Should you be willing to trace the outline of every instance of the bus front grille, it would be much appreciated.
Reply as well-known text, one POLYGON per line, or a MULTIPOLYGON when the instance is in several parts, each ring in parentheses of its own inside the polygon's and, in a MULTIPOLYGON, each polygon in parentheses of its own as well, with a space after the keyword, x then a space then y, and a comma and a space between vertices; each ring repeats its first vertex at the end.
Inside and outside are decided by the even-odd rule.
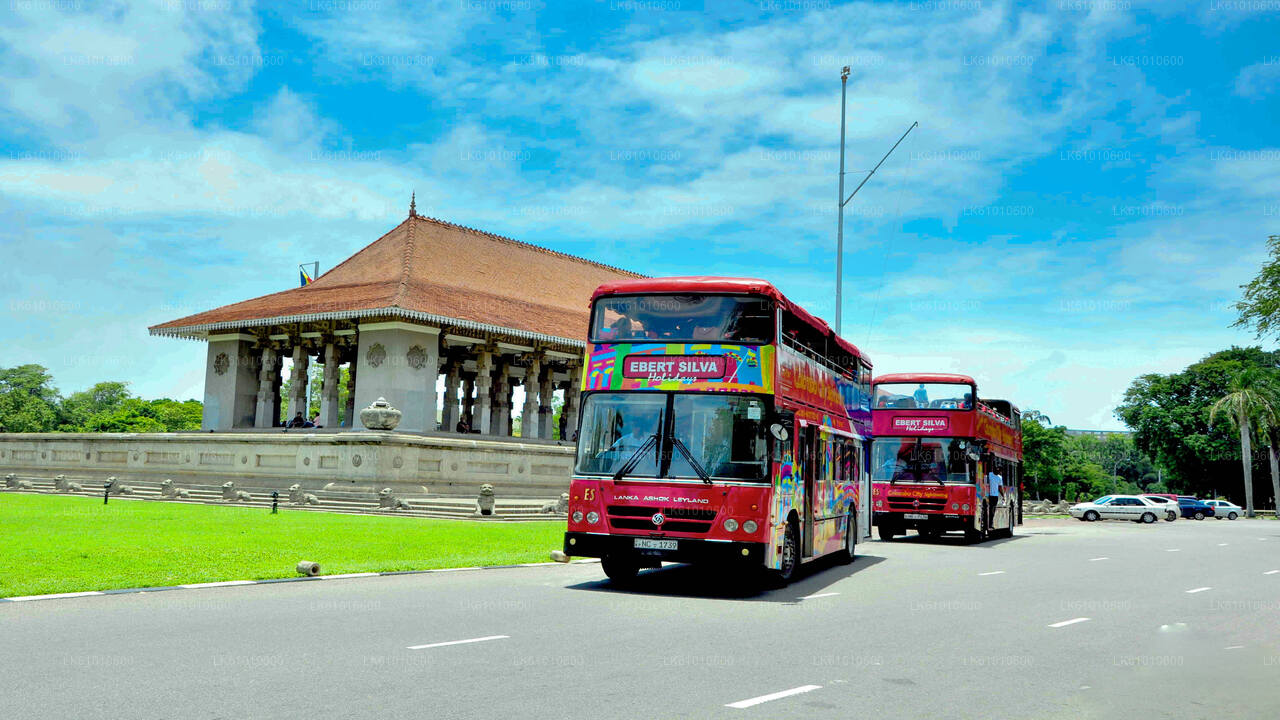
POLYGON ((945 511, 947 504, 947 498, 914 498, 889 496, 888 501, 889 509, 895 511, 945 511))

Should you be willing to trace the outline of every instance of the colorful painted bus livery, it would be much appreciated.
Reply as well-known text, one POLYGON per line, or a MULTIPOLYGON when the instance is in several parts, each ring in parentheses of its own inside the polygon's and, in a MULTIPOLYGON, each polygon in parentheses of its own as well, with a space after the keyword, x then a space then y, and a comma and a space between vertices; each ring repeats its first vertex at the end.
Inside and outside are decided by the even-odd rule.
POLYGON ((1007 400, 979 399, 975 382, 970 376, 938 373, 897 373, 874 378, 872 459, 874 523, 882 540, 890 540, 912 528, 925 538, 935 538, 948 531, 961 531, 969 542, 1010 535, 1019 518, 1022 449, 1020 411, 1007 400), (993 475, 1002 479, 995 493, 991 493, 993 475))
POLYGON ((599 557, 608 576, 620 582, 664 561, 730 563, 744 570, 770 570, 783 582, 805 561, 841 552, 852 560, 857 539, 870 531, 870 489, 866 445, 871 432, 870 364, 860 351, 764 280, 698 277, 632 280, 601 286, 593 296, 578 434, 578 455, 570 493, 570 511, 563 552, 569 556, 599 557))

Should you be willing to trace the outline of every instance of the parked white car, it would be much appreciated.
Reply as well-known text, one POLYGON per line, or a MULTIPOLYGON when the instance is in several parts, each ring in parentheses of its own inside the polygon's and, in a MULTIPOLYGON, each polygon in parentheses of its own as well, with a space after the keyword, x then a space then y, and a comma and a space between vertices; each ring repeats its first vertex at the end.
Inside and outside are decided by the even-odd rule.
POLYGON ((1111 495, 1101 497, 1091 502, 1078 503, 1070 508, 1070 515, 1083 521, 1094 521, 1102 519, 1114 519, 1129 520, 1135 522, 1154 523, 1168 511, 1158 504, 1140 496, 1130 495, 1111 495))
POLYGON ((1147 495, 1143 494, 1142 498, 1165 508, 1166 512, 1165 519, 1171 522, 1178 519, 1181 515, 1181 510, 1176 500, 1167 497, 1156 495, 1147 495))
POLYGON ((1217 519, 1224 519, 1235 520, 1244 514, 1243 508, 1228 501, 1220 500, 1205 500, 1204 502, 1214 508, 1215 513, 1214 516, 1217 519))

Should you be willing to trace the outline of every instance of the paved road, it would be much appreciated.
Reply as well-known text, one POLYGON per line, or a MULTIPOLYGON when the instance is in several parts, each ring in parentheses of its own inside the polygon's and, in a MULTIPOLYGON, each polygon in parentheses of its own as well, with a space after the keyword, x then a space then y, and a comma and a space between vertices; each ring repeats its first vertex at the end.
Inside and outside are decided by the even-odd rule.
POLYGON ((0 604, 0 670, 6 717, 147 718, 425 718, 787 718, 791 717, 978 718, 1210 717, 1269 718, 1280 716, 1280 571, 1280 541, 1280 524, 1273 521, 1183 521, 1146 526, 1112 522, 1087 524, 1064 520, 1028 524, 1017 538, 980 545, 867 542, 855 564, 815 568, 788 588, 756 594, 683 565, 647 572, 630 592, 617 590, 593 564, 306 582, 0 604))

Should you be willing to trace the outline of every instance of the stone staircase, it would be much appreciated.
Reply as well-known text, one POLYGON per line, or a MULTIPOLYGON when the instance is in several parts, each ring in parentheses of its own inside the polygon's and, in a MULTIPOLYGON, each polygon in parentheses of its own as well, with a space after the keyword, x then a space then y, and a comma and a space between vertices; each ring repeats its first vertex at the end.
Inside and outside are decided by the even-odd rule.
MULTIPOLYGON (((395 510, 380 508, 378 497, 369 493, 348 491, 306 490, 318 499, 319 505, 290 504, 287 490, 280 492, 278 503, 280 508, 292 510, 460 519, 493 521, 565 520, 565 514, 542 512, 542 508, 554 499, 541 500, 521 498, 506 500, 498 498, 492 516, 475 516, 476 504, 474 498, 431 495, 397 495, 410 504, 410 508, 395 510)), ((113 489, 110 500, 144 500, 269 508, 272 503, 271 490, 237 485, 234 490, 247 492, 251 499, 247 501, 224 500, 221 486, 199 485, 185 486, 175 482, 175 487, 188 491, 189 497, 179 499, 163 497, 159 482, 121 480, 119 484, 133 488, 131 494, 117 494, 113 489)), ((67 476, 67 480, 82 485, 82 490, 77 492, 56 490, 54 477, 20 476, 16 480, 31 482, 31 489, 7 487, 0 480, 0 491, 102 497, 104 479, 67 476)))

